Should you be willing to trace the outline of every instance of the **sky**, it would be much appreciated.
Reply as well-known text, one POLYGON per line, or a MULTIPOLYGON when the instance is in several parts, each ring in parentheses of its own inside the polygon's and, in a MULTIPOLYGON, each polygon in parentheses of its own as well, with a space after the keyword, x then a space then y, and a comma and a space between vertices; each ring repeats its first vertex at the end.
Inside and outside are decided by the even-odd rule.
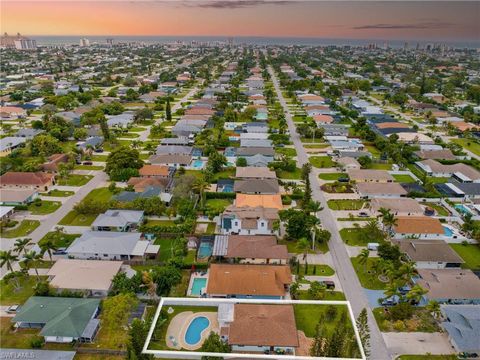
POLYGON ((106 1, 70 0, 44 1, 40 0, 0 0, 0 23, 1 32, 15 33, 19 32, 25 35, 76 35, 80 36, 97 35, 107 35, 222 36, 303 37, 361 39, 459 41, 480 41, 480 2, 476 1, 312 1, 290 0, 251 0, 147 1, 132 0, 128 1, 110 0, 106 1))

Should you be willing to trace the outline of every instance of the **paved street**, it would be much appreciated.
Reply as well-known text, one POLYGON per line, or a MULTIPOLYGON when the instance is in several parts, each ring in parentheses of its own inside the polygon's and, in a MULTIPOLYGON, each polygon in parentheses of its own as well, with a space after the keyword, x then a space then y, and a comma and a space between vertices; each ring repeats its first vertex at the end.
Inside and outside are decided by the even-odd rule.
POLYGON ((385 341, 394 356, 406 354, 405 355, 409 354, 413 355, 430 353, 435 355, 448 354, 452 354, 454 351, 450 344, 446 333, 430 333, 414 332, 410 333, 406 332, 402 332, 396 333, 391 332, 387 333, 382 333, 385 341))
MULTIPOLYGON (((349 256, 343 242, 340 237, 334 216, 326 204, 326 200, 323 193, 318 186, 318 180, 313 170, 311 174, 312 196, 316 201, 320 201, 324 209, 317 214, 321 221, 323 227, 331 232, 332 236, 329 244, 329 248, 332 255, 334 265, 346 297, 350 302, 356 317, 363 308, 367 308, 369 316, 369 323, 371 334, 371 359, 385 360, 390 358, 390 356, 381 333, 370 310, 367 297, 366 297, 351 263, 349 256)), ((299 167, 308 162, 308 157, 298 134, 295 128, 292 117, 282 93, 280 87, 278 80, 272 68, 269 66, 268 70, 272 78, 277 95, 281 104, 284 109, 290 133, 290 137, 294 143, 297 153, 297 160, 299 167)))

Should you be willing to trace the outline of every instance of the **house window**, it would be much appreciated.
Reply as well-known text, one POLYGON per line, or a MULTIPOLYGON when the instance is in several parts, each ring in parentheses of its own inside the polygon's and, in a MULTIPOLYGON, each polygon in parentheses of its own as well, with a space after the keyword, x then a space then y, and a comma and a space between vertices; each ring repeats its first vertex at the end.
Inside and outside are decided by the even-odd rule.
POLYGON ((104 257, 108 257, 108 254, 103 254, 104 257))

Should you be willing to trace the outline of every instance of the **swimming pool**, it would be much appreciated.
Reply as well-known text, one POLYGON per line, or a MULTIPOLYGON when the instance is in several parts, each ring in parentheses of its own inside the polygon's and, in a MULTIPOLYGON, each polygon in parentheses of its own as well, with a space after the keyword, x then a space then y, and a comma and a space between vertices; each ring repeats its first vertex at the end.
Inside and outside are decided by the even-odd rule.
POLYGON ((199 169, 203 168, 204 164, 204 161, 200 160, 194 160, 192 164, 193 169, 194 168, 198 168, 199 169))
POLYGON ((199 247, 197 257, 200 258, 206 258, 211 256, 213 251, 213 244, 209 242, 201 242, 200 246, 199 247))
POLYGON ((207 279, 205 278, 194 278, 191 290, 191 295, 195 295, 200 296, 201 294, 201 290, 205 288, 206 286, 207 279))
POLYGON ((454 206, 460 213, 465 214, 471 214, 472 212, 471 210, 464 205, 462 204, 457 204, 454 206))
POLYGON ((210 325, 210 321, 205 317, 201 316, 194 319, 190 324, 185 335, 185 342, 190 345, 194 345, 198 343, 201 339, 201 335, 204 330, 210 325))
POLYGON ((444 231, 444 235, 448 237, 452 237, 453 236, 453 232, 449 227, 443 226, 444 231))

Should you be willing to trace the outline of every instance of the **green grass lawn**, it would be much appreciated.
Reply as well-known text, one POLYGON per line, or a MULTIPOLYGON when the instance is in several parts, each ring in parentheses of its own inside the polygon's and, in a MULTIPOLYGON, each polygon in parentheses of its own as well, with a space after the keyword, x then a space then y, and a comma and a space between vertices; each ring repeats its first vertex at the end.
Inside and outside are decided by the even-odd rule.
POLYGON ((173 256, 173 250, 175 246, 176 239, 174 238, 158 238, 154 241, 155 245, 160 245, 160 252, 159 259, 161 262, 165 262, 173 256))
POLYGON ((123 133, 118 135, 118 138, 123 138, 134 139, 139 137, 140 135, 133 132, 134 133, 123 133))
POLYGON ((402 174, 396 174, 392 175, 396 182, 401 183, 414 183, 415 181, 410 175, 402 174))
POLYGON ((293 148, 283 148, 277 147, 276 149, 275 147, 275 152, 279 154, 283 154, 284 155, 293 157, 298 155, 295 149, 293 148))
POLYGON ((373 269, 375 265, 379 258, 368 258, 366 265, 359 263, 359 258, 353 257, 351 260, 353 266, 361 283, 362 287, 369 289, 376 290, 384 290, 387 284, 379 280, 377 275, 373 269))
POLYGON ((59 185, 66 186, 82 186, 88 183, 93 177, 92 175, 86 175, 70 174, 65 178, 61 178, 59 179, 57 184, 59 185))
POLYGON ((7 238, 12 238, 23 237, 28 235, 36 229, 40 224, 41 223, 37 220, 22 220, 15 228, 11 229, 5 228, 1 230, 1 236, 7 238))
POLYGON ((208 199, 205 204, 206 212, 209 214, 217 215, 223 212, 227 206, 231 205, 233 202, 233 200, 227 199, 208 199))
POLYGON ((331 276, 335 274, 335 272, 330 266, 323 264, 308 264, 307 272, 305 272, 305 264, 301 264, 299 267, 299 273, 297 274, 295 265, 292 269, 292 273, 296 275, 306 275, 327 276, 331 276))
POLYGON ((43 196, 60 197, 68 197, 74 195, 74 192, 72 191, 66 191, 54 189, 44 193, 39 194, 43 196))
MULTIPOLYGON (((2 290, 0 293, 0 305, 6 305, 23 304, 29 297, 33 295, 33 288, 37 282, 36 276, 21 276, 15 279, 3 280, 5 279, 0 280, 0 287, 2 290), (18 281, 18 288, 15 282, 18 281)), ((3 338, 2 340, 2 346, 3 344, 3 338)))
POLYGON ((0 335, 2 348, 12 348, 27 349, 31 348, 31 340, 37 338, 37 334, 39 333, 40 329, 22 329, 15 331, 12 328, 11 318, 7 317, 0 317, 0 335))
POLYGON ((328 143, 318 143, 320 144, 316 144, 304 145, 304 148, 309 149, 322 149, 326 148, 330 146, 328 143))
POLYGON ((98 188, 91 191, 84 199, 91 199, 98 200, 106 202, 109 201, 114 194, 106 187, 102 187, 104 188, 98 188))
POLYGON ((28 207, 28 211, 29 211, 34 215, 42 215, 49 214, 54 212, 59 208, 61 207, 62 203, 58 201, 49 201, 43 200, 37 205, 35 202, 30 204, 28 207))
POLYGON ((317 168, 328 168, 335 167, 336 163, 328 156, 311 156, 310 158, 309 156, 309 161, 312 165, 313 166, 317 168))
MULTIPOLYGON (((300 139, 302 143, 313 144, 322 144, 326 141, 322 138, 317 138, 313 139, 312 137, 307 138, 303 137, 300 139)), ((327 146, 329 146, 328 144, 327 146)))
POLYGON ((160 226, 171 226, 175 225, 175 222, 172 220, 147 220, 147 222, 143 225, 147 227, 160 226))
POLYGON ((430 182, 435 184, 438 183, 447 183, 450 179, 451 178, 445 177, 431 177, 429 176, 428 178, 430 182))
POLYGON ((128 129, 131 132, 141 132, 147 130, 147 129, 148 128, 144 127, 135 126, 128 129))
POLYGON ((319 174, 319 178, 323 180, 330 181, 335 181, 339 179, 339 178, 343 178, 347 177, 347 174, 345 173, 321 173, 323 174, 319 174))
POLYGON ((96 171, 99 170, 103 170, 104 168, 104 166, 94 165, 75 165, 74 169, 77 170, 92 170, 96 171))
POLYGON ((391 170, 392 168, 392 164, 388 163, 372 163, 369 167, 369 169, 380 170, 391 170))
POLYGON ((48 232, 38 243, 39 247, 40 246, 45 242, 51 239, 58 248, 67 247, 77 238, 81 236, 81 234, 69 234, 63 233, 57 234, 57 232, 53 231, 52 232, 48 232))
MULTIPOLYGON (((172 287, 170 290, 169 296, 172 297, 184 297, 186 296, 190 278, 190 270, 182 270, 182 278, 180 283, 172 287)), ((193 255, 195 255, 195 251, 191 251, 188 253, 193 253, 193 255)))
POLYGON ((428 202, 421 202, 421 204, 432 208, 435 210, 438 216, 449 216, 450 214, 450 212, 444 207, 442 205, 428 202))
POLYGON ((58 224, 60 225, 73 226, 90 226, 98 215, 94 214, 78 214, 75 210, 71 210, 64 218, 62 218, 58 224))
POLYGON ((212 178, 212 182, 216 182, 220 179, 229 179, 234 177, 235 175, 235 171, 236 171, 234 167, 228 167, 230 168, 226 168, 219 172, 218 173, 214 173, 212 178))
MULTIPOLYGON (((333 291, 327 290, 323 299, 321 300, 327 300, 331 301, 334 300, 341 301, 346 300, 346 298, 343 292, 337 291, 333 291)), ((300 290, 298 293, 298 299, 301 300, 317 300, 310 296, 307 290, 300 290)))
POLYGON ((385 311, 383 307, 379 307, 374 309, 373 308, 373 313, 380 330, 380 331, 385 332, 426 332, 431 333, 440 331, 440 328, 436 321, 430 313, 430 312, 423 307, 414 307, 414 313, 411 319, 402 321, 403 324, 392 321, 387 319, 385 311))
POLYGON ((107 162, 106 161, 108 157, 108 155, 92 155, 91 157, 91 161, 103 162, 107 162))
POLYGON ((479 143, 474 141, 474 140, 462 138, 457 138, 459 139, 452 139, 451 141, 457 144, 458 144, 464 148, 477 155, 480 156, 480 145, 479 143))
POLYGON ((380 158, 381 154, 380 150, 374 145, 365 145, 366 150, 370 152, 374 158, 380 158))
POLYGON ((334 200, 328 200, 327 204, 330 209, 335 210, 360 210, 365 203, 365 200, 357 199, 336 199, 334 200))
POLYGON ((470 244, 466 245, 460 244, 449 244, 460 256, 465 262, 462 267, 474 270, 480 269, 480 245, 476 244, 470 244))
POLYGON ((353 246, 367 246, 371 242, 380 242, 384 239, 376 239, 369 237, 365 230, 361 228, 342 228, 339 232, 343 241, 348 245, 353 246))
POLYGON ((297 180, 301 179, 301 169, 299 168, 295 168, 297 169, 293 172, 289 172, 281 170, 276 170, 277 177, 282 179, 291 180, 297 180))

